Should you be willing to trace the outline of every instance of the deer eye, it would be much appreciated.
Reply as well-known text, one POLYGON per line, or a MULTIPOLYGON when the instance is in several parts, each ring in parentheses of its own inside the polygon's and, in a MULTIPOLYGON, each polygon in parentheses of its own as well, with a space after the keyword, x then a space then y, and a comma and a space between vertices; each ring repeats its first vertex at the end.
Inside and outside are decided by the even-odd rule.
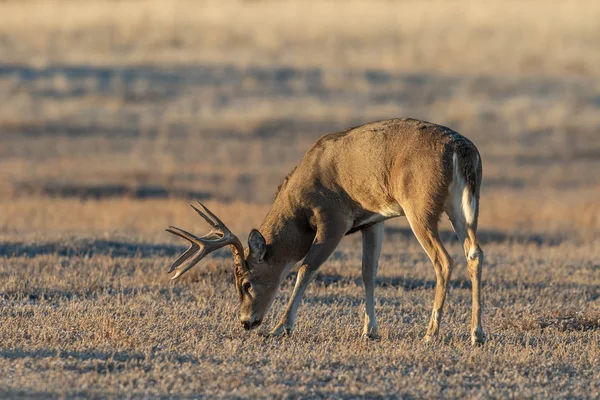
POLYGON ((249 282, 247 281, 243 283, 243 287, 244 291, 249 292, 252 287, 252 284, 249 282))

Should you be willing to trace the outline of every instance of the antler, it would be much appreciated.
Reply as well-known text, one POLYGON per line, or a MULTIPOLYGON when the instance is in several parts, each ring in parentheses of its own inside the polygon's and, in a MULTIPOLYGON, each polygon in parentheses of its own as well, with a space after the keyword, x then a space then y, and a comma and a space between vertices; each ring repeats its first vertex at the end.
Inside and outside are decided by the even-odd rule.
POLYGON ((191 204, 190 205, 212 228, 210 233, 201 237, 198 237, 182 229, 172 226, 165 230, 187 240, 191 243, 189 248, 173 263, 168 272, 172 272, 178 269, 174 276, 170 279, 176 279, 195 265, 208 254, 226 245, 231 245, 238 251, 240 255, 243 255, 243 247, 239 239, 226 227, 224 223, 205 206, 198 201, 202 211, 191 204), (192 257, 184 266, 180 266, 192 257))

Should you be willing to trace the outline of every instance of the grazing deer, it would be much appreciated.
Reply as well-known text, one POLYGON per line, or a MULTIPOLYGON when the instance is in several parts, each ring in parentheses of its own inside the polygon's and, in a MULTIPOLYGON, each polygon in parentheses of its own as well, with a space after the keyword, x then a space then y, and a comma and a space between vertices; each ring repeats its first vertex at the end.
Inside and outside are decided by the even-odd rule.
POLYGON ((406 215, 413 232, 433 263, 437 279, 432 313, 425 339, 437 337, 454 262, 442 244, 438 231, 438 224, 443 211, 447 214, 464 249, 472 282, 472 311, 471 338, 473 344, 482 344, 485 338, 481 323, 481 274, 484 255, 476 239, 482 166, 478 151, 472 142, 449 128, 413 119, 394 119, 371 123, 321 137, 308 151, 299 164, 280 186, 272 206, 259 229, 250 232, 246 251, 238 238, 216 216, 200 203, 201 209, 191 206, 214 228, 209 234, 199 237, 175 227, 168 227, 168 231, 191 242, 190 248, 174 262, 169 272, 177 270, 173 278, 177 278, 196 264, 207 254, 226 245, 230 245, 234 255, 236 287, 241 305, 240 320, 246 330, 259 326, 274 299, 281 282, 296 263, 303 259, 291 298, 280 321, 270 334, 276 336, 291 332, 303 294, 319 268, 332 253, 344 235, 357 231, 362 233, 362 273, 366 297, 364 336, 372 338, 378 335, 374 306, 374 292, 378 262, 384 234, 384 220, 406 215))

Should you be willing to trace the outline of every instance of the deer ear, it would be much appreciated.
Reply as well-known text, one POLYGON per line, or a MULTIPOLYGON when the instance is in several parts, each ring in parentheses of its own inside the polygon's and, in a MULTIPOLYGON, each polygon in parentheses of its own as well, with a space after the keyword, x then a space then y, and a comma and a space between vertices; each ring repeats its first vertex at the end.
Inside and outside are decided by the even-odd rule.
POLYGON ((258 261, 262 261, 266 253, 267 247, 265 239, 259 231, 254 228, 250 233, 248 239, 249 252, 249 256, 258 261))

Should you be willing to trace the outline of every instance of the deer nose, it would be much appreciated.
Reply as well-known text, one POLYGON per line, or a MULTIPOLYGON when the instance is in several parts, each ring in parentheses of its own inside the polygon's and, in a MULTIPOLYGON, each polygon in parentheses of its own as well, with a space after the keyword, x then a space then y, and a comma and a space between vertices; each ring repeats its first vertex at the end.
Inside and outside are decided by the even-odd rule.
POLYGON ((253 329, 257 327, 261 324, 262 321, 260 320, 256 320, 252 322, 248 320, 242 320, 241 323, 245 330, 249 330, 253 329))

